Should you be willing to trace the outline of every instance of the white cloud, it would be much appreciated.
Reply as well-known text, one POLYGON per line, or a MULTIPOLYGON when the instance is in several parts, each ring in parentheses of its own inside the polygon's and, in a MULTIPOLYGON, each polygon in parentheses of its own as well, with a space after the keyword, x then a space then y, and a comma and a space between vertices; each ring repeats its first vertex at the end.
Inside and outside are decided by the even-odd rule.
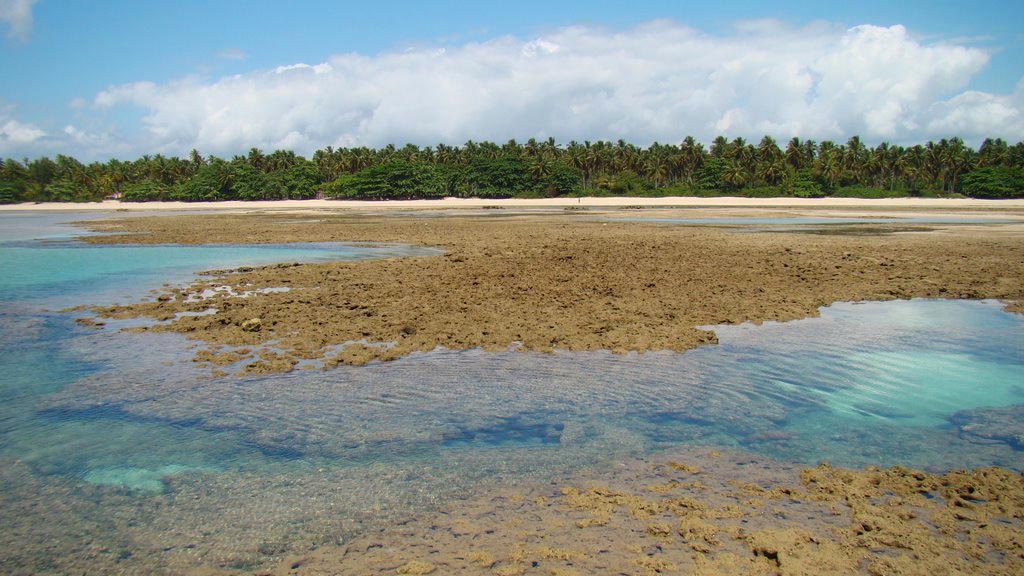
POLYGON ((27 41, 31 33, 33 25, 32 7, 37 0, 0 0, 0 22, 6 23, 6 34, 8 38, 22 42, 27 41))
POLYGON ((33 142, 46 135, 44 131, 39 129, 33 125, 19 122, 15 120, 8 120, 0 129, 0 140, 17 144, 33 142))
POLYGON ((6 156, 14 152, 20 152, 38 143, 47 136, 46 132, 32 124, 19 121, 10 116, 14 108, 10 106, 0 106, 0 156, 6 156))
POLYGON ((1011 95, 996 95, 975 91, 967 91, 948 100, 934 104, 928 129, 934 133, 957 134, 973 132, 996 135, 1006 133, 1018 135, 1024 134, 1024 80, 1022 80, 1011 95))
POLYGON ((780 140, 794 135, 821 140, 860 135, 867 141, 915 142, 958 134, 971 142, 990 135, 1024 140, 1022 89, 1006 96, 969 90, 971 79, 989 63, 985 50, 948 43, 924 43, 901 27, 860 26, 847 30, 821 22, 800 29, 772 20, 739 23, 732 33, 713 35, 664 20, 622 31, 572 26, 535 39, 504 37, 442 48, 418 48, 376 55, 342 54, 316 65, 294 64, 245 74, 209 79, 190 77, 166 83, 140 82, 111 87, 93 98, 99 111, 129 105, 142 109, 142 135, 124 135, 138 153, 185 153, 191 148, 227 156, 255 146, 266 149, 289 148, 307 154, 317 147, 414 143, 425 144, 553 136, 560 141, 622 138, 637 143, 676 142, 689 133, 708 143, 718 133, 755 139, 768 132, 780 140))

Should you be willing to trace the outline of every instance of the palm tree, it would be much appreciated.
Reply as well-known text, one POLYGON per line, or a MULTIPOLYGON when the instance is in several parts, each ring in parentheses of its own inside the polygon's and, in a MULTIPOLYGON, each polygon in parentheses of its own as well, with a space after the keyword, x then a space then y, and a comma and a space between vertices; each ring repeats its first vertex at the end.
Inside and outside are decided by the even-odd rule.
POLYGON ((1010 158, 1009 149, 1006 142, 1000 138, 992 139, 986 137, 978 151, 978 167, 1004 166, 1008 167, 1010 158))
POLYGON ((804 151, 801 143, 799 137, 792 137, 788 143, 784 154, 785 160, 787 164, 792 170, 801 170, 805 165, 804 151))
POLYGON ((955 137, 947 142, 941 155, 941 159, 944 175, 944 180, 948 180, 949 185, 947 190, 951 193, 956 193, 957 181, 959 176, 970 169, 973 161, 973 155, 960 138, 955 137))
POLYGON ((651 156, 645 165, 645 169, 649 178, 653 180, 656 189, 658 188, 669 172, 669 164, 663 157, 651 156))
POLYGON ((266 163, 266 158, 262 151, 254 147, 249 150, 247 159, 249 164, 254 168, 261 171, 266 171, 267 166, 266 163))
POLYGON ((538 157, 533 159, 529 164, 528 169, 533 178, 538 181, 542 181, 551 175, 551 164, 543 158, 538 157))
POLYGON ((777 185, 786 176, 786 167, 781 156, 759 163, 757 176, 766 183, 770 185, 777 185))
POLYGON ((702 144, 696 142, 692 136, 686 136, 680 146, 680 153, 678 157, 677 165, 682 173, 684 180, 687 185, 693 185, 693 173, 703 165, 705 153, 702 144))
POLYGON ((733 160, 727 162, 726 166, 722 174, 722 180, 734 188, 741 188, 749 182, 749 173, 746 168, 742 166, 739 162, 733 160))
POLYGON ((710 149, 710 154, 717 159, 725 159, 729 154, 729 141, 723 136, 719 135, 714 140, 710 149))

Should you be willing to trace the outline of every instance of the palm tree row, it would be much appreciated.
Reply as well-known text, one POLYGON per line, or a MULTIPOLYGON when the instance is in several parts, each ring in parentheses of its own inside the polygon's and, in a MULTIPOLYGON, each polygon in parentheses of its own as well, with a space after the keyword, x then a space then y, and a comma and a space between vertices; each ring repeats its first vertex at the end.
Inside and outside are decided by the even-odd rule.
MULTIPOLYGON (((771 136, 764 136, 756 145, 741 138, 716 137, 708 147, 688 136, 677 145, 655 143, 644 148, 623 141, 571 142, 562 147, 553 140, 497 143, 469 141, 463 145, 358 147, 318 149, 309 160, 284 149, 267 154, 255 148, 230 160, 203 156, 195 149, 185 158, 146 155, 135 160, 85 164, 65 155, 21 161, 6 159, 0 166, 0 201, 87 201, 147 189, 138 199, 168 198, 201 199, 309 197, 326 192, 344 196, 355 184, 349 178, 383 166, 409 165, 424 168, 429 181, 437 183, 437 194, 476 195, 484 188, 512 186, 494 193, 509 195, 578 193, 679 194, 760 192, 802 195, 825 195, 855 188, 904 194, 969 194, 980 178, 986 182, 996 179, 1016 194, 1024 165, 1024 143, 1010 145, 1001 139, 986 139, 976 151, 956 137, 907 147, 883 143, 868 148, 857 135, 842 143, 791 138, 782 148, 771 136), (487 184, 481 173, 491 174, 499 164, 503 175, 487 184), (965 191, 964 177, 970 175, 965 191)), ((386 184, 374 188, 376 196, 391 196, 386 184)), ((409 191, 393 190, 393 196, 409 195, 409 191)))

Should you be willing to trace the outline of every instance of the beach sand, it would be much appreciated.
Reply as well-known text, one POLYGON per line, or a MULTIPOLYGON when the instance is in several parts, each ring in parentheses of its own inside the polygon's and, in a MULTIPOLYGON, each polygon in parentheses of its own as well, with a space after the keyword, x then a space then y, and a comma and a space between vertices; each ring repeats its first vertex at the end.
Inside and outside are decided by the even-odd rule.
POLYGON ((602 207, 636 206, 655 207, 759 207, 812 209, 834 207, 849 209, 861 208, 880 209, 949 209, 1024 210, 1024 200, 936 199, 914 198, 866 199, 854 198, 818 198, 812 199, 792 198, 692 197, 596 197, 562 198, 524 199, 447 198, 436 200, 400 200, 378 201, 330 200, 235 201, 217 202, 153 202, 135 203, 112 200, 88 203, 25 203, 0 206, 0 211, 71 211, 82 210, 146 212, 157 211, 208 210, 303 210, 348 209, 367 210, 479 208, 483 207, 522 208, 602 207))

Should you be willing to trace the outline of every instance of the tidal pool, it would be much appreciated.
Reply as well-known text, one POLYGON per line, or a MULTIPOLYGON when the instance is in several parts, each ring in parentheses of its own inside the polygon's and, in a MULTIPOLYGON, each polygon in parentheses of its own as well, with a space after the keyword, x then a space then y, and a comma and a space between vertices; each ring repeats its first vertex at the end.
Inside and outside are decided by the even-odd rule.
POLYGON ((390 362, 251 378, 211 378, 193 366, 191 344, 177 334, 123 334, 114 323, 100 330, 76 325, 73 314, 43 311, 57 306, 135 298, 166 281, 187 282, 190 271, 302 259, 422 254, 400 246, 91 247, 72 241, 0 244, 0 342, 5 353, 0 358, 0 509, 9 528, 0 538, 0 561, 22 572, 67 572, 68 564, 47 564, 64 555, 89 566, 163 572, 213 564, 247 570, 292 550, 330 543, 491 488, 547 480, 684 445, 736 448, 787 461, 810 464, 823 460, 848 466, 900 464, 936 470, 992 465, 1021 469, 1024 455, 1013 431, 1024 430, 1024 317, 1003 312, 1000 302, 923 300, 833 304, 817 317, 792 322, 713 327, 721 343, 680 354, 538 353, 435 350, 390 362))

